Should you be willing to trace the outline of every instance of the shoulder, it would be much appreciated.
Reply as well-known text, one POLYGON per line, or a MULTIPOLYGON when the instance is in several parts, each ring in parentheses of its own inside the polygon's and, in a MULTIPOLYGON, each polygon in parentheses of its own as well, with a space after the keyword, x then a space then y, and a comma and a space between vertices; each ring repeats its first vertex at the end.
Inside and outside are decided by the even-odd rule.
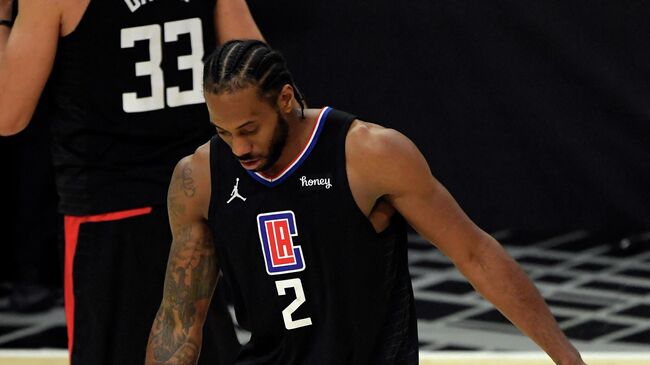
POLYGON ((210 162, 210 141, 200 146, 195 150, 193 154, 188 155, 182 158, 177 164, 174 171, 174 174, 186 169, 192 169, 203 172, 208 172, 209 176, 210 162))
POLYGON ((168 195, 168 200, 174 197, 178 197, 189 203, 201 213, 201 215, 207 218, 207 213, 209 205, 211 190, 210 159, 210 143, 208 142, 197 148, 193 154, 183 157, 177 164, 174 170, 170 184, 168 195))
POLYGON ((346 160, 348 175, 352 175, 373 191, 374 195, 379 196, 391 193, 395 188, 415 179, 420 180, 423 173, 430 176, 428 164, 415 144, 403 134, 393 129, 387 128, 377 124, 356 120, 351 126, 346 139, 346 160))
POLYGON ((403 134, 393 129, 387 128, 380 125, 359 120, 355 120, 351 126, 346 139, 346 155, 349 159, 356 160, 363 160, 367 163, 398 163, 416 157, 420 154, 419 150, 411 140, 403 134))
POLYGON ((206 167, 209 169, 210 156, 210 152, 211 148, 210 149, 211 142, 206 142, 198 147, 193 154, 187 157, 192 159, 193 163, 200 165, 208 165, 204 167, 206 167))

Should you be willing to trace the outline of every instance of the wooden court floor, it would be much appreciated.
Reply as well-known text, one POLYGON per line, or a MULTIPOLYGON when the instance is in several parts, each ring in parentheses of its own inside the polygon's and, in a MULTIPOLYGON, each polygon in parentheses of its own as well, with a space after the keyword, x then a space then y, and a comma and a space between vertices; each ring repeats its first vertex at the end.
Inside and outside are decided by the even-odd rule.
MULTIPOLYGON (((553 365, 552 361, 543 353, 525 353, 521 352, 509 353, 483 352, 444 352, 428 353, 422 352, 420 365, 553 365)), ((0 355, 0 365, 68 365, 67 352, 59 350, 1 350, 0 355)), ((646 353, 588 353, 582 355, 588 365, 650 365, 650 352, 646 353)))

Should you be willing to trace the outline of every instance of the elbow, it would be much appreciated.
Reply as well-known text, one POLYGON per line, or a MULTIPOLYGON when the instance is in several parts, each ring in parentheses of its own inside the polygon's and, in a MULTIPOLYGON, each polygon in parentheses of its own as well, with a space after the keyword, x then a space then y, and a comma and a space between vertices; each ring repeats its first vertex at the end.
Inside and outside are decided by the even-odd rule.
POLYGON ((0 129, 0 136, 3 137, 8 137, 17 134, 25 128, 8 128, 4 126, 1 128, 0 129))
POLYGON ((0 136, 5 137, 11 136, 17 134, 26 128, 29 122, 28 118, 21 117, 17 117, 11 118, 11 116, 5 115, 0 117, 0 136))
POLYGON ((9 90, 2 82, 11 82, 4 77, 0 77, 0 136, 11 136, 17 134, 25 129, 30 122, 35 111, 38 101, 38 94, 34 100, 30 95, 23 95, 20 93, 9 90))
POLYGON ((473 245, 469 246, 459 262, 456 262, 456 266, 468 277, 476 277, 481 278, 489 274, 495 270, 501 269, 503 264, 503 259, 507 255, 499 243, 484 232, 476 238, 473 245))

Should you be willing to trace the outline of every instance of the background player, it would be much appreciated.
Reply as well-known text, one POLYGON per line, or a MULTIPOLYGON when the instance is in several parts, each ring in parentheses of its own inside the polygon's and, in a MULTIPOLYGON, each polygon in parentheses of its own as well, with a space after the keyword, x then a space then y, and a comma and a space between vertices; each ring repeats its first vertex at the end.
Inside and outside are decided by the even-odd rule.
MULTIPOLYGON (((234 37, 262 38, 243 0, 194 0, 190 1, 26 0, 20 2, 18 15, 11 29, 12 0, 0 0, 0 111, 0 135, 16 134, 29 122, 44 85, 50 75, 54 105, 51 118, 54 137, 53 150, 61 212, 65 214, 65 299, 71 361, 75 364, 140 364, 144 356, 147 334, 159 302, 163 275, 170 239, 164 204, 166 188, 175 162, 211 136, 201 90, 201 72, 203 52, 216 44, 215 29, 220 41, 234 37)), ((223 329, 220 346, 238 347, 232 329, 220 320, 223 329)), ((218 363, 212 344, 201 359, 212 364, 218 363)), ((234 351, 221 351, 227 359, 234 351)))
POLYGON ((211 118, 221 139, 214 138, 176 166, 168 194, 168 209, 174 238, 167 270, 164 298, 152 328, 146 363, 192 364, 199 351, 201 327, 220 270, 231 285, 239 322, 252 331, 252 337, 237 359, 243 363, 286 364, 417 364, 417 347, 413 298, 406 263, 405 233, 400 223, 400 216, 448 256, 474 287, 559 364, 583 364, 580 355, 564 336, 537 290, 506 251, 467 217, 444 187, 432 176, 424 158, 410 140, 399 133, 331 109, 306 110, 282 57, 259 41, 233 41, 216 50, 205 63, 204 91, 211 118), (245 200, 227 203, 234 183, 245 200))

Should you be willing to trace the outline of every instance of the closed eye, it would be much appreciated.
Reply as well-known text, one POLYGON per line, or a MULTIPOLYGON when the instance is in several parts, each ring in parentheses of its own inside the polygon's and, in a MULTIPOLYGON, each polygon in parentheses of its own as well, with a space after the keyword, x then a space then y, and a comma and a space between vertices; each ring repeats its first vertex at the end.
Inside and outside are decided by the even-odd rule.
POLYGON ((256 133, 258 129, 257 127, 248 129, 242 130, 240 130, 239 134, 245 136, 247 135, 251 135, 256 133))
POLYGON ((230 132, 225 131, 217 129, 217 134, 221 137, 226 137, 230 136, 230 132))

